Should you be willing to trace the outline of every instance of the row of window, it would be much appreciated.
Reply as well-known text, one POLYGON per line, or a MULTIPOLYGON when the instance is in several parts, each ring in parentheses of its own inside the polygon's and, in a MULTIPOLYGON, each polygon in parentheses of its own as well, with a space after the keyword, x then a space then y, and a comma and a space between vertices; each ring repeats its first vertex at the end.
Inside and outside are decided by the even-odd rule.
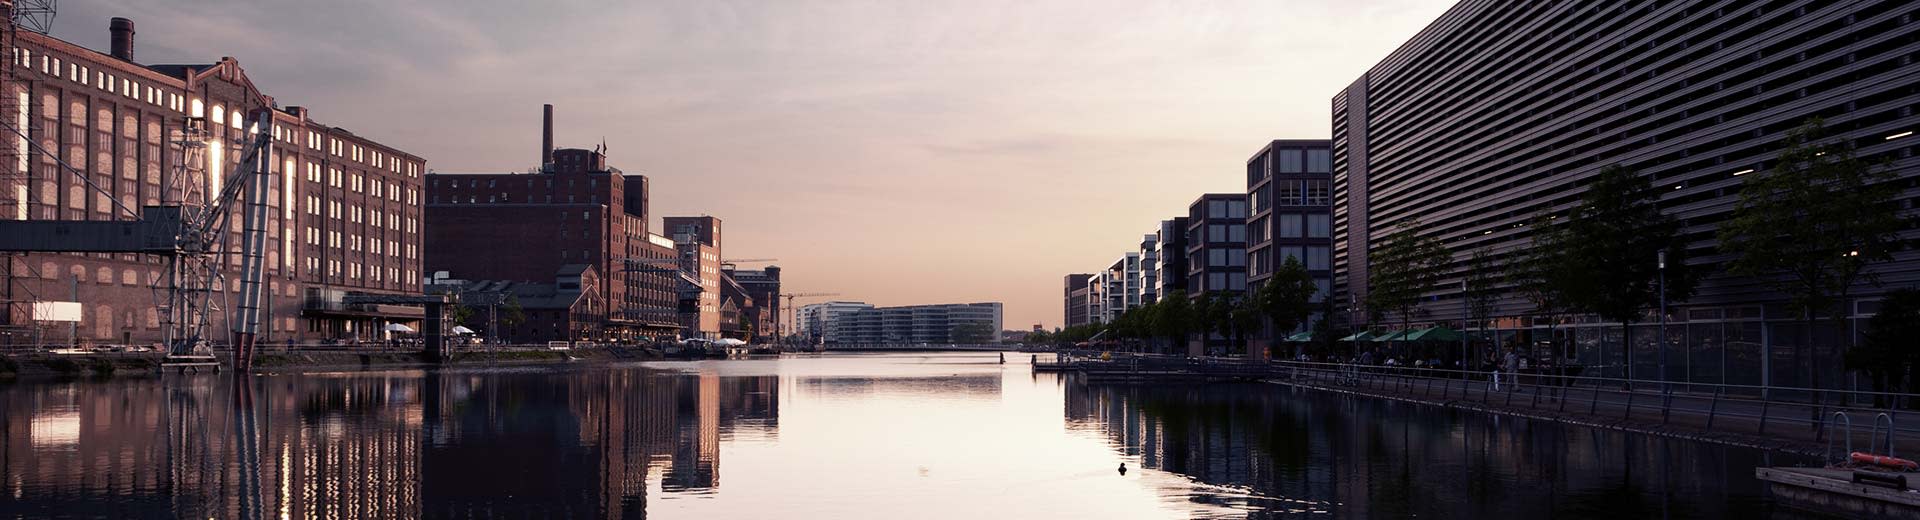
MULTIPOLYGON (((12 51, 12 58, 16 66, 39 69, 42 74, 57 78, 63 78, 78 84, 197 118, 205 117, 214 124, 225 124, 236 130, 247 128, 244 116, 239 109, 231 110, 219 103, 212 104, 210 118, 206 105, 201 99, 182 96, 129 77, 120 77, 105 70, 93 70, 90 66, 77 62, 64 61, 58 57, 42 52, 37 58, 31 48, 15 47, 12 51)), ((418 176, 418 163, 400 160, 372 149, 373 165, 377 168, 384 168, 413 177, 418 176)), ((343 143, 340 139, 327 138, 328 148, 335 156, 352 156, 355 161, 366 162, 365 150, 358 144, 343 143)), ((275 139, 291 143, 295 133, 274 124, 273 129, 275 139)), ((307 146, 319 151, 321 139, 317 132, 308 131, 307 146)))

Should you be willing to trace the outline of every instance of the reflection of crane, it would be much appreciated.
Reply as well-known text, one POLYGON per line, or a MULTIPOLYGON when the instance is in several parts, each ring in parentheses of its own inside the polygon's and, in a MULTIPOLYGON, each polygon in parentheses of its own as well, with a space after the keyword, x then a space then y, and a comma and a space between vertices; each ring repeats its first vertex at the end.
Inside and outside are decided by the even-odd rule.
MULTIPOLYGON (((791 323, 791 328, 796 329, 800 328, 798 321, 798 311, 794 306, 794 300, 798 298, 825 297, 839 296, 839 293, 791 293, 793 294, 778 295, 775 297, 784 296, 787 300, 786 305, 791 323)), ((776 337, 785 337, 779 333, 776 332, 776 337)))

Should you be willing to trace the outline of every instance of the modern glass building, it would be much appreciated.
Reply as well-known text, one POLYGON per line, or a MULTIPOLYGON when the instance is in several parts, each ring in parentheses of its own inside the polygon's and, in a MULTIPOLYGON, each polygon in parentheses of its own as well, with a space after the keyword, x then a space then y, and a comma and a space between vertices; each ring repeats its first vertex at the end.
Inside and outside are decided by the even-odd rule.
MULTIPOLYGON (((1735 206, 1745 174, 1772 169, 1786 132, 1817 116, 1864 158, 1887 161, 1904 189, 1899 211, 1912 213, 1920 165, 1913 157, 1920 121, 1913 113, 1920 102, 1920 3, 1909 1, 1705 1, 1520 2, 1464 0, 1332 98, 1335 298, 1351 324, 1364 324, 1369 250, 1400 221, 1415 219, 1450 248, 1457 266, 1478 248, 1506 254, 1528 245, 1531 217, 1564 212, 1576 204, 1585 184, 1606 165, 1628 165, 1663 189, 1663 209, 1683 223, 1691 260, 1709 269, 1729 259, 1716 249, 1715 230, 1735 206)), ((1844 384, 1837 360, 1801 367, 1799 359, 1837 359, 1831 345, 1856 330, 1885 289, 1920 285, 1920 251, 1905 250, 1892 262, 1874 267, 1884 284, 1859 287, 1848 307, 1855 330, 1816 329, 1815 352, 1805 357, 1802 323, 1762 281, 1716 274, 1705 281, 1693 299, 1671 311, 1669 378, 1714 383, 1801 385, 1818 370, 1820 385, 1844 384)), ((1491 339, 1503 346, 1570 345, 1576 363, 1606 368, 1606 376, 1658 377, 1655 315, 1633 332, 1633 345, 1622 346, 1620 327, 1578 317, 1549 324, 1516 296, 1499 302, 1491 339)), ((1460 324, 1459 272, 1437 282, 1422 307, 1430 320, 1460 324)))

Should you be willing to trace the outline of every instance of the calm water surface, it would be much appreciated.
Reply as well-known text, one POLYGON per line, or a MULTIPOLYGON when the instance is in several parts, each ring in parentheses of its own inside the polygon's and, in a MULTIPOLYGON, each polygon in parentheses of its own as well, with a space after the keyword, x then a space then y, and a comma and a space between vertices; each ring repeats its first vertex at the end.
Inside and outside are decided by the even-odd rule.
POLYGON ((965 354, 838 355, 583 367, 491 368, 257 376, 250 402, 238 403, 228 375, 1 385, 0 518, 852 518, 1404 518, 1618 518, 1785 517, 1751 476, 1755 465, 1809 463, 1797 457, 1263 386, 1096 387, 1028 370, 1028 356, 965 354))

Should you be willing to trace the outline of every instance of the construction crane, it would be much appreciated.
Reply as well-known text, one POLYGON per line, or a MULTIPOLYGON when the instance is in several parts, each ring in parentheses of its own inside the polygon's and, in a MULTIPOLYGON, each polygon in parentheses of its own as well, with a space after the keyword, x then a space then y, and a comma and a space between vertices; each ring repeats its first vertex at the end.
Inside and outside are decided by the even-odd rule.
MULTIPOLYGON (((32 152, 55 162, 59 175, 72 175, 112 204, 116 214, 133 220, 0 220, 0 252, 134 253, 161 256, 168 270, 163 280, 153 281, 158 306, 163 313, 170 362, 213 362, 209 342, 215 292, 223 294, 229 281, 220 269, 228 255, 238 254, 241 261, 236 311, 227 321, 232 326, 233 367, 240 372, 250 370, 255 341, 260 328, 272 153, 272 100, 249 86, 237 111, 245 111, 253 126, 232 143, 218 143, 208 138, 206 119, 197 116, 184 118, 173 142, 181 147, 179 170, 172 176, 181 186, 165 186, 157 205, 143 206, 136 211, 31 136, 29 127, 16 126, 10 117, 0 123, 32 152), (244 145, 239 166, 220 182, 218 193, 192 188, 208 146, 244 145), (229 246, 230 216, 239 214, 241 243, 237 252, 229 246)), ((46 33, 56 5, 52 0, 4 2, 12 11, 0 29, 1 54, 14 51, 16 32, 23 30, 46 33)), ((9 66, 0 75, 0 84, 9 85, 22 81, 9 66)))
MULTIPOLYGON (((794 301, 799 298, 826 297, 839 296, 839 293, 790 293, 792 294, 776 295, 776 297, 786 297, 786 305, 791 323, 791 328, 799 328, 797 310, 794 306, 794 301)), ((776 337, 785 337, 777 331, 776 337)))
MULTIPOLYGON (((0 220, 0 252, 33 252, 141 253, 162 256, 168 268, 166 281, 155 289, 164 293, 169 357, 187 361, 212 360, 208 342, 213 296, 226 281, 219 268, 225 255, 238 254, 241 260, 237 313, 232 317, 233 367, 241 371, 249 370, 261 319, 262 283, 272 148, 271 109, 263 96, 256 98, 258 102, 249 112, 254 125, 240 164, 223 182, 219 194, 201 194, 199 202, 168 201, 133 212, 96 184, 86 183, 112 200, 116 207, 137 220, 91 221, 53 220, 0 220), (229 215, 241 213, 239 251, 228 250, 229 215)), ((62 170, 85 180, 85 176, 53 153, 28 140, 34 151, 52 157, 62 170)), ((187 128, 204 128, 204 119, 188 117, 187 128)), ((6 127, 22 139, 27 136, 20 128, 6 127)))
POLYGON ((736 264, 773 262, 778 260, 773 258, 750 258, 748 259, 723 259, 720 264, 720 268, 723 270, 731 271, 736 269, 736 264))

